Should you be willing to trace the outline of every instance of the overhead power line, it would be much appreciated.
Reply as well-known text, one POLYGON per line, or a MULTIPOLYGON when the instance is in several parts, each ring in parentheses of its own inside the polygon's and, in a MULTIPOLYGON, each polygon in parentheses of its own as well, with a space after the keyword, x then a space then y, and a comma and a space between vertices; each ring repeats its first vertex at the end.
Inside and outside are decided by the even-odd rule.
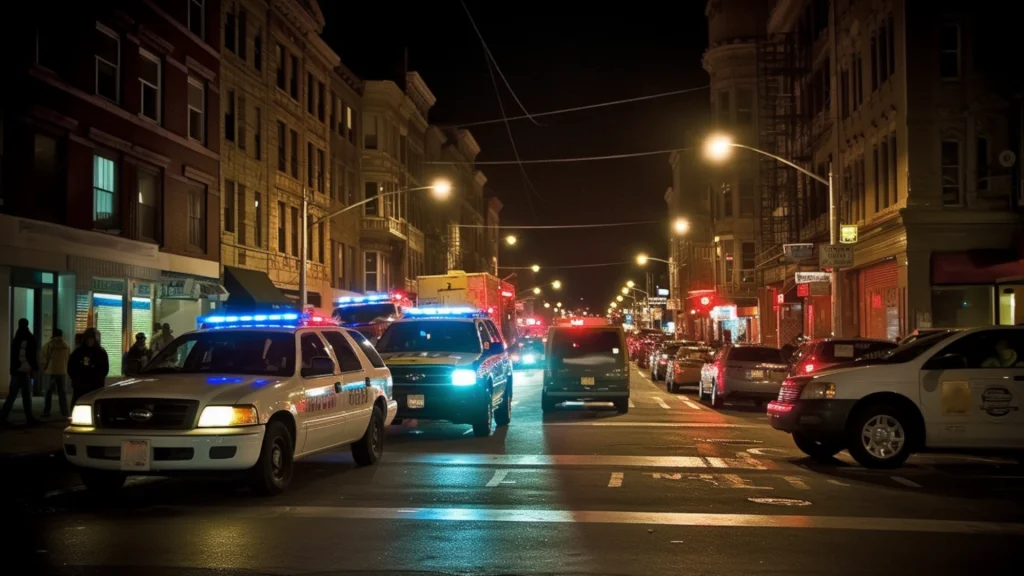
POLYGON ((709 89, 711 85, 706 85, 697 87, 649 95, 568 108, 511 117, 457 124, 453 127, 464 128, 498 123, 506 121, 513 121, 525 119, 533 119, 539 117, 557 115, 637 102, 684 94, 709 89))
POLYGON ((542 271, 546 270, 563 269, 570 269, 587 268, 602 267, 615 266, 627 264, 634 264, 636 260, 626 260, 628 261, 611 262, 576 265, 550 265, 542 266, 542 271))
POLYGON ((472 224, 460 224, 455 226, 462 228, 517 229, 515 230, 536 229, 567 229, 590 228, 617 227, 623 226, 644 225, 663 223, 659 220, 649 220, 645 221, 638 221, 592 224, 560 225, 503 225, 495 226, 472 224))
MULTIPOLYGON (((670 149, 642 152, 607 155, 583 157, 554 158, 542 159, 510 160, 486 161, 478 161, 465 164, 470 164, 478 166, 487 165, 537 164, 554 163, 568 163, 623 159, 657 155, 690 150, 690 148, 677 148, 670 149)), ((455 162, 445 161, 429 161, 424 164, 435 165, 457 164, 455 162)))

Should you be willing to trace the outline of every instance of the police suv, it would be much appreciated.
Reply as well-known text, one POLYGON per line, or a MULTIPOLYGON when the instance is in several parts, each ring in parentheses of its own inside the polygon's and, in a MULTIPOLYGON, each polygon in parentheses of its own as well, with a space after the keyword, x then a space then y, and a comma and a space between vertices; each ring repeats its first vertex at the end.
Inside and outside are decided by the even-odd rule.
POLYGON ((71 422, 62 435, 66 459, 81 468, 83 482, 89 489, 109 492, 121 487, 129 475, 247 471, 250 486, 259 493, 281 493, 291 481, 294 461, 318 452, 350 444, 355 461, 362 466, 376 464, 383 454, 384 428, 394 419, 398 405, 391 397, 391 381, 388 369, 367 339, 355 331, 342 329, 332 320, 306 314, 275 311, 251 314, 212 315, 200 319, 200 329, 180 336, 162 349, 140 374, 83 396, 72 410, 71 422))
POLYGON ((408 308, 402 318, 392 323, 379 339, 376 346, 391 372, 394 383, 394 397, 398 404, 398 417, 431 420, 445 420, 458 424, 471 424, 476 437, 489 437, 493 420, 501 427, 510 423, 513 386, 513 371, 501 333, 487 313, 466 307, 408 308))

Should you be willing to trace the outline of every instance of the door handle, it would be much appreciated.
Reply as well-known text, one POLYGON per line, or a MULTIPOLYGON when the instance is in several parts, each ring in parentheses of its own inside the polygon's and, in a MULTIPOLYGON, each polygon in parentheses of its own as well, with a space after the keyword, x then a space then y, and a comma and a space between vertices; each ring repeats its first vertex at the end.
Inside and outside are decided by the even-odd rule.
POLYGON ((334 387, 335 393, 341 393, 343 389, 343 386, 341 382, 336 382, 335 384, 334 382, 334 387))
POLYGON ((365 387, 369 388, 370 386, 371 388, 371 381, 370 377, 366 377, 365 380, 365 387))

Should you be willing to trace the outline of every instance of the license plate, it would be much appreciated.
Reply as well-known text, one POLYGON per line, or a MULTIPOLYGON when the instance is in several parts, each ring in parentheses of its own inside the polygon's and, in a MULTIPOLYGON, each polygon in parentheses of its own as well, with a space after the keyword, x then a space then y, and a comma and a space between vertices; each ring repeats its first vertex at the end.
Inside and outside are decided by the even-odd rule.
POLYGON ((150 470, 150 445, 148 441, 142 440, 129 440, 122 442, 121 450, 121 469, 125 471, 146 471, 150 470))
POLYGON ((595 384, 595 380, 594 377, 582 377, 581 380, 581 384, 585 386, 591 386, 595 384))
POLYGON ((749 379, 754 380, 760 380, 765 378, 765 374, 763 370, 751 370, 747 373, 749 374, 749 379))
POLYGON ((409 395, 407 398, 407 407, 410 409, 419 409, 424 408, 425 404, 425 395, 409 395))

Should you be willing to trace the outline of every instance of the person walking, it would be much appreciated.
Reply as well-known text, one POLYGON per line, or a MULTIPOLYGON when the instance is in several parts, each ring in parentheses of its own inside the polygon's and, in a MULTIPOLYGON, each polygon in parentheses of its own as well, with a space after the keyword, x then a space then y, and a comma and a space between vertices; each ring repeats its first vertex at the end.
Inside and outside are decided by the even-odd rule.
POLYGON ((135 342, 125 355, 124 370, 126 375, 135 375, 139 374, 148 361, 150 352, 146 349, 146 335, 142 332, 138 332, 136 336, 135 342))
POLYGON ((48 388, 46 392, 42 418, 48 418, 50 414, 53 395, 56 389, 61 415, 66 418, 70 415, 67 400, 66 385, 68 364, 71 351, 69 345, 64 341, 62 329, 56 329, 51 339, 44 345, 42 353, 42 367, 48 379, 48 388))
POLYGON ((160 350, 172 342, 174 338, 172 332, 170 325, 168 323, 164 323, 159 334, 155 336, 150 344, 150 351, 151 357, 155 357, 160 350))
POLYGON ((32 375, 38 371, 38 352, 35 339, 29 329, 28 319, 22 318, 18 322, 18 327, 11 344, 11 351, 10 382, 8 395, 0 411, 0 425, 6 425, 8 416, 19 393, 21 394, 25 417, 28 424, 36 424, 37 420, 32 414, 32 375))
POLYGON ((68 374, 71 380, 73 393, 72 406, 84 395, 103 387, 109 370, 109 360, 106 352, 100 345, 95 328, 89 328, 83 333, 82 344, 71 354, 68 365, 68 374))

